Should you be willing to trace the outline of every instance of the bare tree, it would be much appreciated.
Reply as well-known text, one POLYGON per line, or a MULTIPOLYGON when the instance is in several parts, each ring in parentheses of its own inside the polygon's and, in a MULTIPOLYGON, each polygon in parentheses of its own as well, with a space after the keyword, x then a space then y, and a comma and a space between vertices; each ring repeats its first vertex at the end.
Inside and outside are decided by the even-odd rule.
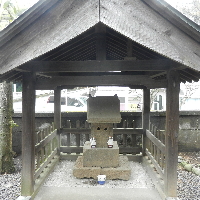
POLYGON ((196 91, 199 87, 199 84, 193 83, 187 83, 183 85, 185 86, 185 87, 183 91, 184 91, 184 93, 182 97, 180 97, 180 102, 179 104, 180 110, 182 106, 186 103, 187 99, 191 98, 192 96, 196 91))
POLYGON ((188 2, 184 4, 180 3, 181 2, 176 3, 174 7, 177 9, 186 16, 192 20, 196 23, 200 25, 200 1, 198 0, 193 0, 190 2, 188 2))
MULTIPOLYGON (((153 104, 154 103, 158 93, 162 90, 164 89, 158 88, 154 89, 151 89, 150 92, 150 108, 152 108, 153 104)), ((132 94, 130 93, 134 94, 135 100, 139 102, 142 102, 143 94, 141 89, 133 89, 129 91, 129 94, 132 94)))

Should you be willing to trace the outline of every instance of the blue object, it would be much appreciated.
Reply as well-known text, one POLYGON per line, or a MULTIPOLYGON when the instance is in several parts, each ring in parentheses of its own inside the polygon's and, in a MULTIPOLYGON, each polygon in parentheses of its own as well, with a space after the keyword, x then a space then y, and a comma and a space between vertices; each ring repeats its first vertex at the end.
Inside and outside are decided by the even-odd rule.
POLYGON ((105 183, 105 181, 98 181, 98 182, 100 185, 104 185, 105 183))

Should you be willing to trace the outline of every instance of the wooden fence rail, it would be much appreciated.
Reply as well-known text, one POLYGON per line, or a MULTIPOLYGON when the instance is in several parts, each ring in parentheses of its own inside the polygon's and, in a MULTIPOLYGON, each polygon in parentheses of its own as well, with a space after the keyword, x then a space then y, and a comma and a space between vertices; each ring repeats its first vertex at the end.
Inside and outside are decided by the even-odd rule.
MULTIPOLYGON (((83 152, 83 146, 86 141, 89 141, 90 137, 90 131, 91 133, 90 125, 86 122, 81 124, 79 120, 77 120, 76 123, 76 127, 72 128, 71 129, 71 125, 70 121, 67 121, 67 127, 61 129, 61 145, 60 150, 62 153, 66 153, 69 154, 74 153, 79 154, 83 152)), ((118 142, 120 155, 121 154, 133 154, 131 155, 139 154, 142 150, 141 141, 142 129, 138 128, 139 129, 131 128, 127 128, 128 126, 127 122, 125 120, 123 123, 123 128, 117 128, 117 124, 114 124, 113 133, 114 140, 118 142)))
POLYGON ((57 156, 58 150, 57 131, 54 127, 54 126, 53 122, 52 125, 47 127, 40 130, 36 133, 35 155, 35 172, 34 176, 35 182, 39 177, 40 179, 40 175, 47 169, 47 166, 52 164, 55 163, 55 159, 57 162, 59 157, 57 156))
POLYGON ((158 130, 152 123, 150 126, 150 130, 146 130, 146 135, 148 139, 148 143, 146 151, 146 153, 149 158, 162 178, 164 178, 164 174, 165 156, 165 131, 161 130, 158 130))

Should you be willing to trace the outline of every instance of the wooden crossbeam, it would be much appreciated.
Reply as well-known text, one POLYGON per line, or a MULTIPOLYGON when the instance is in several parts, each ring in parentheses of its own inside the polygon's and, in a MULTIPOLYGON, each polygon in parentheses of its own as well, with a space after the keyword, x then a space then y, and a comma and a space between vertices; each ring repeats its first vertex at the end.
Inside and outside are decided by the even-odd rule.
POLYGON ((173 67, 177 68, 181 66, 181 65, 169 60, 165 59, 156 59, 154 60, 107 60, 77 61, 32 61, 20 67, 20 70, 28 70, 38 72, 98 72, 119 71, 165 71, 173 67))
POLYGON ((150 78, 149 76, 145 75, 107 75, 105 76, 59 76, 44 80, 37 80, 36 84, 35 86, 37 90, 53 89, 57 87, 58 86, 62 86, 62 88, 71 86, 77 87, 78 86, 83 86, 81 87, 88 86, 109 86, 107 85, 114 86, 125 86, 138 85, 145 86, 149 88, 165 88, 167 83, 166 80, 161 81, 157 81, 150 78))

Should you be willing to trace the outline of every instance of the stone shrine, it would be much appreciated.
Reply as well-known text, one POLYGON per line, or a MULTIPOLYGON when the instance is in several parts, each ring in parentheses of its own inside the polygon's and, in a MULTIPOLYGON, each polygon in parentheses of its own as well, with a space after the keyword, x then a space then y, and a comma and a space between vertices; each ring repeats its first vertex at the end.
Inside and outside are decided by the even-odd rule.
POLYGON ((87 101, 87 120, 91 125, 91 140, 86 142, 83 148, 83 156, 79 156, 77 160, 73 171, 73 175, 78 178, 92 178, 96 179, 98 175, 102 174, 106 175, 106 179, 117 179, 128 180, 130 176, 131 172, 129 165, 127 156, 119 156, 119 148, 117 142, 113 140, 113 123, 118 123, 121 121, 120 108, 120 102, 116 94, 115 96, 106 96, 92 97, 91 95, 87 101))

